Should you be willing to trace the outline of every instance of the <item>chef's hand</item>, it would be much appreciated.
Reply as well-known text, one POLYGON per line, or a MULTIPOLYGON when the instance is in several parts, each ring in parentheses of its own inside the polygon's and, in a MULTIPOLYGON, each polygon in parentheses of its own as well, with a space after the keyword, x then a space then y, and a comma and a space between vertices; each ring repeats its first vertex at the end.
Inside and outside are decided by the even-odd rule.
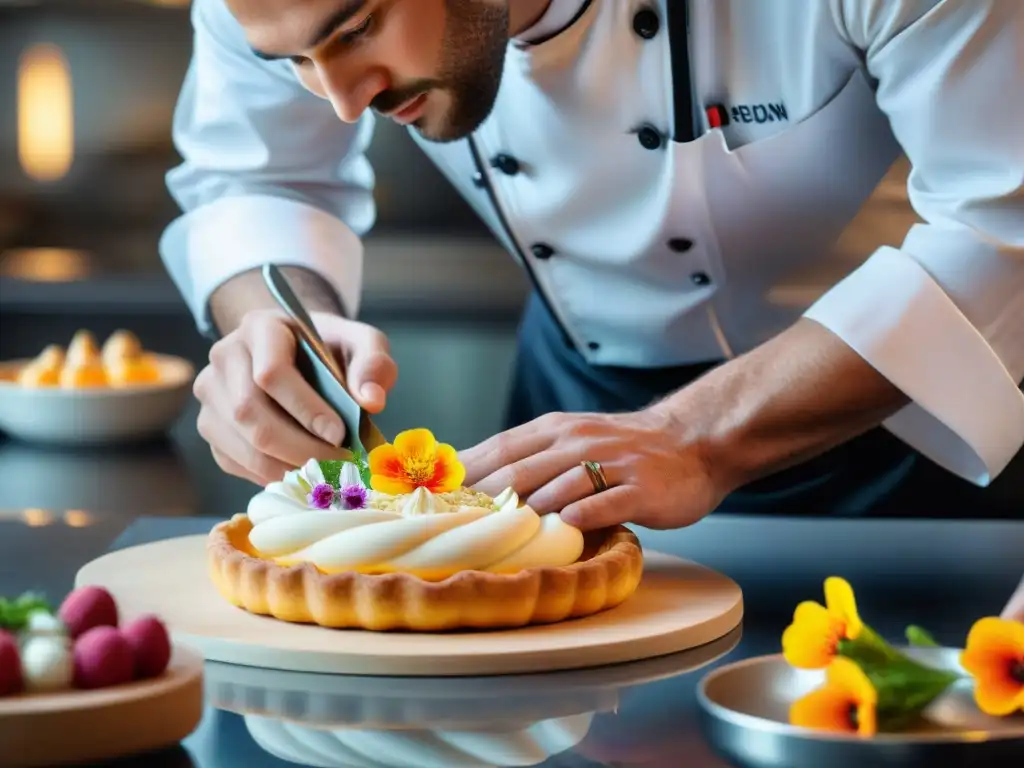
MULTIPOLYGON (((239 327, 212 345, 209 364, 197 376, 193 389, 200 404, 198 432, 210 445, 218 465, 228 473, 262 485, 281 479, 285 472, 305 464, 310 458, 327 459, 337 455, 346 430, 341 419, 304 379, 296 366, 297 341, 282 312, 275 310, 255 310, 246 314, 239 327)), ((368 412, 377 413, 383 409, 388 391, 394 386, 398 370, 389 352, 387 336, 370 326, 326 313, 312 313, 313 322, 326 344, 344 359, 350 393, 368 412)))
POLYGON ((1024 579, 1023 577, 1016 591, 1007 604, 1002 614, 1002 618, 1007 619, 1014 619, 1018 621, 1024 622, 1024 579))
POLYGON ((711 512, 731 489, 723 479, 714 477, 699 445, 687 441, 683 430, 665 413, 648 410, 623 415, 551 413, 491 438, 459 455, 466 469, 465 484, 492 495, 510 486, 538 513, 559 511, 564 521, 587 531, 629 521, 652 529, 670 529, 690 525, 711 512), (581 461, 599 462, 607 479, 609 489, 597 494, 581 461))

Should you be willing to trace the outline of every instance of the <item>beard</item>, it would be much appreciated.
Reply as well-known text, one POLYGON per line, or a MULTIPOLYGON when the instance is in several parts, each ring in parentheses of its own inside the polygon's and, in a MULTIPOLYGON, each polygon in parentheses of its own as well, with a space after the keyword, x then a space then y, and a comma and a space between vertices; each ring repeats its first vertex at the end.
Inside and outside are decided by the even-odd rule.
POLYGON ((442 58, 438 76, 430 80, 423 80, 379 94, 369 106, 380 112, 389 112, 423 93, 434 91, 447 98, 449 105, 444 114, 433 118, 425 115, 412 124, 426 140, 441 143, 456 141, 469 136, 483 123, 493 110, 501 84, 508 42, 509 19, 506 5, 485 0, 446 0, 446 26, 442 47, 442 58))

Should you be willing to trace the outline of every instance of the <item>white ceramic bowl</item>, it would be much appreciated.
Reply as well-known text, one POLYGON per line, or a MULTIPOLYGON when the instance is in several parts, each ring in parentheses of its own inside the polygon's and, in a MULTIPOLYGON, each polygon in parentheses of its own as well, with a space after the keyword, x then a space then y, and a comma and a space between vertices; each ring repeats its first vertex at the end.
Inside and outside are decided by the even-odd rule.
POLYGON ((17 360, 0 363, 0 431, 18 439, 45 444, 73 446, 106 445, 139 441, 156 437, 167 430, 179 417, 190 396, 195 369, 186 359, 154 353, 153 357, 161 373, 159 383, 117 387, 66 389, 57 387, 37 388, 23 387, 17 383, 18 372, 31 360, 17 360))

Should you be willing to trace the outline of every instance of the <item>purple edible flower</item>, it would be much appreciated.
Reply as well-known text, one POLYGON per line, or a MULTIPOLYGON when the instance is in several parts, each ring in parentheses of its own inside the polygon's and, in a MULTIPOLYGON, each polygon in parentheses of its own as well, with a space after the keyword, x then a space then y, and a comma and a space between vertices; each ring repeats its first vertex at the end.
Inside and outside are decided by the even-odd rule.
POLYGON ((310 506, 321 510, 325 510, 330 508, 334 500, 335 494, 334 488, 329 483, 320 483, 313 488, 311 492, 307 495, 307 500, 310 506))
POLYGON ((368 491, 362 484, 354 484, 345 486, 339 491, 340 499, 344 508, 350 510, 362 509, 366 507, 368 502, 368 491))

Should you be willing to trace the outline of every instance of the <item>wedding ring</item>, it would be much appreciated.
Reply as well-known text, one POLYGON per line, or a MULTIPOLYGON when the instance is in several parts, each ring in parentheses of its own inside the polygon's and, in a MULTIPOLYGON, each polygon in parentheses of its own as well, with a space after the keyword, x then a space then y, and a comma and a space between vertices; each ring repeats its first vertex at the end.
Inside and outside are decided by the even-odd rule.
POLYGON ((582 465, 586 471, 594 488, 595 493, 600 493, 609 489, 608 482, 603 469, 599 462, 589 461, 582 461, 582 465))

